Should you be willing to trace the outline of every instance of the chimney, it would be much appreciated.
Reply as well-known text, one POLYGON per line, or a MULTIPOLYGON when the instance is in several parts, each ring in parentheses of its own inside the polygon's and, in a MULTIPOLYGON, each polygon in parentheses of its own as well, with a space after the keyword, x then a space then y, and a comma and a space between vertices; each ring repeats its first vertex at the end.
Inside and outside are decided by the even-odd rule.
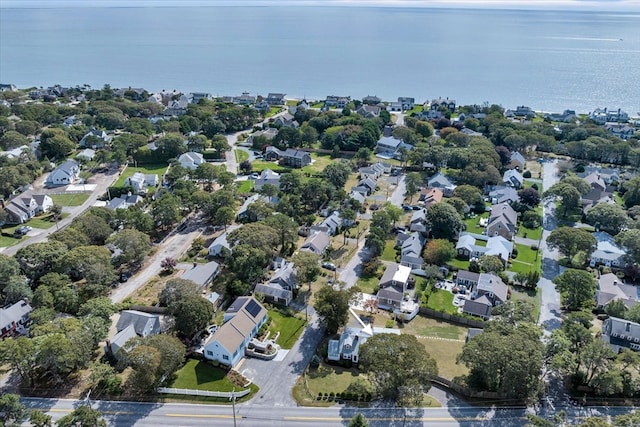
POLYGON ((630 331, 630 322, 628 322, 627 321, 625 330, 628 332, 630 331))

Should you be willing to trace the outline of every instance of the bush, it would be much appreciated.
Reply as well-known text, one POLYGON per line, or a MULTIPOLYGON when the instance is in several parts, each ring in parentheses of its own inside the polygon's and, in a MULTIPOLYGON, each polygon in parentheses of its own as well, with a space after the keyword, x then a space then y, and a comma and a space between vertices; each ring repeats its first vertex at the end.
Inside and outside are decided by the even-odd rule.
POLYGON ((392 328, 394 325, 394 321, 392 319, 388 319, 385 323, 385 327, 388 328, 392 328))
POLYGON ((523 177, 529 179, 527 178, 531 178, 532 175, 530 171, 528 170, 526 170, 525 172, 524 170, 523 177))
POLYGON ((538 251, 539 247, 538 249, 538 245, 531 245, 530 248, 534 251, 538 251))

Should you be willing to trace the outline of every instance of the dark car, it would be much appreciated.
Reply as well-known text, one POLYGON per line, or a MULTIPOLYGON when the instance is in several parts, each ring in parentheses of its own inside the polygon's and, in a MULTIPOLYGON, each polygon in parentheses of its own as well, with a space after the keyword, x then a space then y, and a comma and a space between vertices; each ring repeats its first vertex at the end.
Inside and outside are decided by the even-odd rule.
POLYGON ((322 265, 322 267, 329 270, 334 271, 336 270, 336 268, 335 264, 327 262, 324 262, 322 265))
POLYGON ((128 278, 130 277, 128 273, 124 272, 122 272, 119 277, 119 281, 122 283, 127 282, 128 278))
POLYGON ((32 227, 30 226, 22 226, 15 229, 14 234, 17 236, 24 236, 28 234, 28 232, 32 230, 32 227))

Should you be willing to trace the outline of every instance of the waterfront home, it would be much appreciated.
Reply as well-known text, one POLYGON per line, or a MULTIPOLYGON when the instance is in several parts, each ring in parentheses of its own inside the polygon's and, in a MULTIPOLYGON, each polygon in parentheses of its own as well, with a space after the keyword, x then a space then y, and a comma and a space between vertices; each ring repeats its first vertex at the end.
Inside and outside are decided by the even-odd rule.
POLYGON ((588 118, 597 124, 604 125, 609 122, 624 123, 628 122, 629 118, 628 114, 620 109, 615 109, 609 110, 606 108, 602 109, 596 108, 593 112, 589 113, 588 118))
POLYGON ((572 123, 577 120, 577 116, 575 110, 564 110, 563 113, 551 113, 545 114, 544 118, 549 121, 556 122, 572 123))
POLYGON ((49 186, 58 186, 71 184, 75 182, 79 179, 80 167, 79 163, 74 160, 68 160, 63 163, 50 172, 46 179, 45 184, 49 186))
POLYGON ((640 324, 623 319, 614 317, 609 317, 604 322, 602 326, 602 331, 601 338, 614 352, 618 353, 626 349, 636 351, 640 351, 640 324))
POLYGON ((281 93, 268 93, 267 97, 265 99, 269 106, 280 106, 285 104, 285 99, 284 101, 285 94, 281 93))
POLYGON ((380 97, 368 95, 366 97, 362 98, 362 102, 363 104, 372 105, 376 105, 381 103, 382 101, 380 97))
POLYGON ((212 100, 213 98, 211 94, 210 93, 198 92, 192 92, 187 95, 190 104, 197 104, 202 100, 212 100))
POLYGON ((430 104, 430 109, 433 110, 437 110, 446 109, 450 111, 450 112, 454 112, 456 107, 456 101, 452 99, 447 98, 443 99, 441 98, 437 98, 439 99, 433 99, 430 104))
POLYGON ((268 313, 266 309, 253 297, 245 297, 238 297, 225 313, 223 325, 218 328, 207 340, 204 345, 203 355, 207 360, 211 360, 230 367, 237 365, 239 361, 243 358, 248 345, 252 338, 256 336, 261 326, 266 322, 268 313))
POLYGON ((330 95, 332 96, 327 96, 324 102, 325 107, 332 108, 343 109, 349 104, 350 100, 350 96, 340 96, 330 95))

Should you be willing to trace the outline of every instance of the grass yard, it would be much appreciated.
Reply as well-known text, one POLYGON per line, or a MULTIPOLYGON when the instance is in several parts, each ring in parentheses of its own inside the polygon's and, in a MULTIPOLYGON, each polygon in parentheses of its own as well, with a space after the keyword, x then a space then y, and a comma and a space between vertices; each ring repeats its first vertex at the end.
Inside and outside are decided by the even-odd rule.
POLYGON ((81 193, 54 194, 50 195, 50 196, 54 204, 61 206, 81 206, 89 197, 91 193, 81 193))
POLYGON ((323 171, 325 167, 334 161, 329 154, 323 154, 311 153, 312 163, 302 168, 302 171, 306 173, 319 173, 323 171))
POLYGON ((541 303, 541 292, 539 288, 533 289, 527 289, 519 287, 510 287, 511 291, 511 300, 517 300, 526 301, 532 304, 534 308, 533 315, 534 319, 537 321, 540 313, 541 303))
POLYGON ((234 150, 236 160, 238 164, 249 159, 249 153, 244 150, 238 149, 234 150))
POLYGON ((478 225, 481 218, 488 218, 489 213, 484 213, 473 218, 463 219, 466 226, 466 231, 472 233, 478 234, 482 234, 485 228, 478 225))
POLYGON ((269 316, 271 319, 271 323, 268 330, 271 331, 271 337, 273 337, 275 333, 280 332, 280 336, 278 337, 277 342, 283 349, 290 349, 297 340, 305 328, 305 320, 294 316, 283 315, 279 310, 269 310, 269 316))
POLYGON ((151 164, 147 165, 135 167, 128 166, 122 173, 114 185, 114 187, 120 187, 124 186, 125 179, 131 176, 136 172, 140 172, 144 174, 157 174, 160 180, 168 168, 166 164, 151 164))
POLYGON ((23 238, 17 238, 0 235, 0 247, 9 247, 17 244, 21 242, 23 238))
POLYGON ((532 270, 540 270, 541 264, 541 256, 537 256, 539 251, 535 251, 528 246, 529 245, 515 244, 518 251, 518 256, 514 259, 510 260, 511 264, 510 271, 517 272, 527 273, 532 270))
POLYGON ((453 314, 458 314, 457 308, 453 304, 454 295, 450 291, 438 289, 434 287, 428 287, 423 294, 423 299, 424 303, 427 307, 437 311, 453 314))
POLYGON ((517 237, 518 236, 539 241, 541 239, 543 230, 542 226, 538 227, 534 229, 530 229, 523 226, 518 227, 517 237))
POLYGON ((392 262, 396 262, 396 257, 397 251, 396 253, 395 245, 396 241, 393 239, 385 241, 385 244, 383 252, 380 258, 383 260, 392 262))
POLYGON ((291 169, 285 166, 280 165, 276 162, 267 161, 261 160, 257 160, 252 162, 252 171, 259 173, 265 169, 269 169, 276 173, 289 172, 291 169))
POLYGON ((237 188, 238 193, 248 193, 252 191, 253 191, 254 185, 254 181, 250 180, 245 180, 247 181, 240 181, 237 188))
POLYGON ((469 260, 459 259, 455 258, 447 262, 449 266, 457 268, 459 270, 468 270, 469 266, 469 260))
POLYGON ((28 221, 27 225, 34 227, 32 228, 46 229, 50 228, 55 225, 55 221, 52 220, 52 214, 43 215, 38 217, 33 218, 28 221))

